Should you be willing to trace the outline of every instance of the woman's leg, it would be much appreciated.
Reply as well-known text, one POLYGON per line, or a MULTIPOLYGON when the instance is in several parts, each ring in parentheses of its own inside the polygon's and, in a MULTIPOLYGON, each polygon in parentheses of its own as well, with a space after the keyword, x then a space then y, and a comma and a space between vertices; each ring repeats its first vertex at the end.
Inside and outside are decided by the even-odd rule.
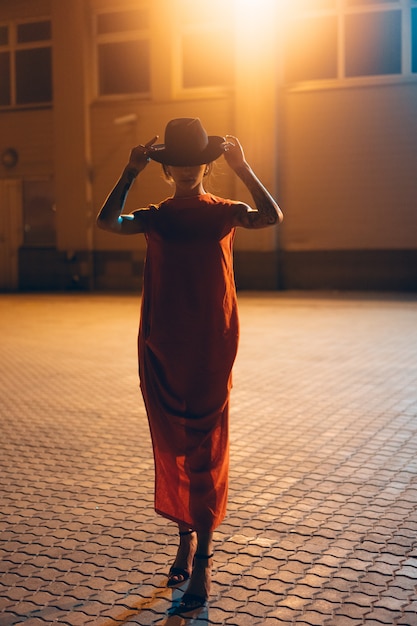
POLYGON ((197 553, 201 555, 211 555, 213 551, 213 534, 212 530, 207 532, 197 532, 197 553))
POLYGON ((194 565, 190 582, 185 595, 183 605, 188 604, 191 610, 192 600, 192 596, 196 596, 204 600, 208 599, 210 593, 213 550, 213 532, 197 532, 197 550, 195 554, 194 565))
POLYGON ((186 526, 178 525, 180 541, 176 557, 168 576, 168 587, 174 587, 180 585, 186 581, 191 575, 193 567, 194 557, 197 547, 197 540, 196 533, 190 528, 186 526))

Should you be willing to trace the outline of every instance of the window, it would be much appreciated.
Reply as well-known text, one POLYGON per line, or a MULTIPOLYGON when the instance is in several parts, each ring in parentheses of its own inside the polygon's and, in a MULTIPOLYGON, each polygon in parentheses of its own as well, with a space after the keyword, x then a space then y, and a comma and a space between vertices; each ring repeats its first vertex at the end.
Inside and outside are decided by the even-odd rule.
POLYGON ((417 73, 417 8, 412 9, 411 29, 412 45, 411 71, 414 73, 417 73))
POLYGON ((0 46, 4 46, 8 44, 8 27, 3 25, 2 27, 0 24, 0 46))
POLYGON ((148 94, 150 90, 150 49, 149 16, 147 8, 103 13, 96 15, 97 64, 98 86, 98 95, 103 96, 134 94, 148 94))
POLYGON ((345 50, 346 76, 384 75, 401 73, 401 11, 371 12, 347 15, 345 21, 345 50))
POLYGON ((193 0, 179 0, 177 7, 179 47, 180 53, 178 61, 180 68, 180 90, 226 87, 232 85, 234 81, 234 39, 232 30, 233 26, 233 3, 222 0, 214 0, 204 3, 198 3, 193 0))
POLYGON ((285 78, 288 83, 323 80, 348 79, 363 77, 399 76, 417 72, 417 2, 413 0, 327 0, 312 0, 311 4, 303 0, 294 0, 294 10, 287 36, 285 70, 285 78))
POLYGON ((17 41, 20 43, 26 43, 38 41, 43 41, 51 39, 51 22, 46 20, 41 22, 33 22, 18 24, 17 27, 17 41))
POLYGON ((11 84, 10 61, 11 56, 9 52, 0 52, 0 106, 6 106, 10 105, 12 100, 11 93, 11 84))
POLYGON ((51 35, 51 21, 46 20, 0 25, 0 107, 24 106, 36 104, 50 104, 52 100, 52 58, 51 35))

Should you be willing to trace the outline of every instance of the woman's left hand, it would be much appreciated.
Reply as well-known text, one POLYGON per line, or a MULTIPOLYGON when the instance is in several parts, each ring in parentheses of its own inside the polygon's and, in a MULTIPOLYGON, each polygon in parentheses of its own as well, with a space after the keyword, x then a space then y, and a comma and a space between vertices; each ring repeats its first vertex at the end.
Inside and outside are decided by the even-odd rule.
POLYGON ((226 161, 231 168, 236 171, 240 167, 246 164, 246 162, 243 149, 237 137, 230 135, 226 135, 224 144, 223 142, 224 156, 226 161))

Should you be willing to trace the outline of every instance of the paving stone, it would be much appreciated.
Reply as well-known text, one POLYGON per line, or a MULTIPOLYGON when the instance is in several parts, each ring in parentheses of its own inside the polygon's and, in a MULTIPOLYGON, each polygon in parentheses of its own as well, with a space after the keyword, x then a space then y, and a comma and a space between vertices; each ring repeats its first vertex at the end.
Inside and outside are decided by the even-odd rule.
POLYGON ((68 626, 83 626, 89 623, 91 617, 87 615, 81 611, 72 611, 72 612, 61 617, 59 623, 65 624, 68 626))
MULTIPOLYGON (((361 618, 360 620, 354 618, 342 615, 341 616, 337 615, 339 616, 335 616, 324 618, 322 622, 323 626, 362 626, 364 622, 361 618)), ((377 626, 376 624, 372 624, 366 620, 366 626, 377 626)))
POLYGON ((263 591, 261 590, 255 594, 250 596, 250 603, 252 604, 255 602, 260 604, 266 607, 274 607, 277 602, 280 598, 274 593, 270 591, 263 591))
POLYGON ((313 574, 308 574, 302 578, 298 580, 298 584, 308 586, 314 589, 315 588, 320 588, 325 584, 326 580, 326 578, 313 574))
POLYGON ((287 596, 281 599, 277 603, 277 607, 285 607, 290 608, 294 610, 301 611, 312 601, 308 598, 301 597, 296 595, 290 592, 287 596))
MULTIPOLYGON (((231 617, 227 617, 223 624, 226 626, 257 626, 263 624, 267 624, 267 620, 263 618, 259 621, 251 615, 242 613, 238 613, 237 615, 231 617)), ((200 622, 201 626, 204 626, 209 622, 205 621, 205 623, 200 622)), ((198 626, 198 622, 197 620, 195 626, 198 626)))
POLYGON ((210 614, 213 609, 219 609, 229 614, 234 614, 247 605, 246 601, 244 602, 234 599, 227 595, 226 597, 210 602, 210 614))
POLYGON ((36 602, 32 602, 32 601, 24 599, 18 602, 13 602, 13 613, 14 613, 20 616, 24 616, 28 614, 32 613, 39 608, 36 602))
POLYGON ((215 609, 210 609, 210 623, 217 624, 223 624, 227 618, 227 612, 219 608, 213 608, 215 609))
POLYGON ((21 586, 15 586, 6 589, 2 593, 2 597, 0 597, 0 608, 4 602, 4 604, 10 604, 9 600, 10 601, 20 601, 32 595, 31 591, 21 586))
POLYGON ((417 626, 417 613, 415 612, 410 612, 406 611, 396 622, 396 626, 417 626))
POLYGON ((266 590, 271 592, 279 596, 288 593, 289 589, 293 588, 294 584, 291 580, 287 582, 271 579, 259 586, 259 590, 266 590))
POLYGON ((279 621, 275 623, 297 623, 296 621, 300 614, 300 610, 291 608, 286 606, 278 606, 277 608, 270 612, 268 614, 269 619, 274 619, 279 621))
POLYGON ((408 604, 407 600, 400 598, 395 597, 391 594, 390 596, 386 594, 375 601, 373 605, 376 609, 381 608, 385 608, 398 614, 400 614, 403 608, 408 604))
MULTIPOLYGON (((313 610, 307 610, 297 619, 297 623, 312 626, 321 626, 325 623, 326 615, 321 612, 317 612, 313 610)), ((330 619, 333 619, 331 613, 328 615, 330 619)))
POLYGON ((3 612, 7 611, 11 609, 12 609, 16 602, 13 598, 2 597, 1 599, 0 597, 0 610, 3 612))
POLYGON ((391 625, 396 622, 394 621, 396 612, 392 611, 382 608, 377 608, 375 607, 371 611, 366 612, 366 619, 370 621, 375 620, 373 621, 379 622, 383 624, 391 625))

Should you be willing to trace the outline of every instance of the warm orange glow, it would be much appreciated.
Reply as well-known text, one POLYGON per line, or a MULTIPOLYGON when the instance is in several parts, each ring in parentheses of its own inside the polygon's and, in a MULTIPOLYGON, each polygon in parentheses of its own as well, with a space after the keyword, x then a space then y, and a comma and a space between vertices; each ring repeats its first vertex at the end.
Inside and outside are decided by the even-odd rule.
POLYGON ((249 17, 254 17, 259 16, 262 18, 267 17, 275 13, 282 17, 284 13, 288 12, 292 7, 294 3, 293 0, 235 0, 235 9, 237 13, 245 14, 249 17))
POLYGON ((295 0, 209 0, 179 0, 174 14, 181 34, 182 75, 180 79, 181 85, 187 89, 208 86, 219 87, 232 85, 236 80, 242 89, 247 84, 249 98, 253 88, 260 88, 261 83, 278 74, 281 56, 278 50, 286 29, 284 25, 293 9, 295 0))
POLYGON ((282 37, 284 24, 294 10, 294 0, 234 0, 234 18, 236 29, 237 38, 247 38, 249 45, 255 49, 263 46, 265 42, 268 38, 277 40, 282 37))
POLYGON ((181 0, 179 4, 181 16, 181 24, 214 24, 218 26, 229 27, 231 34, 238 25, 245 24, 252 27, 253 37, 262 36, 262 32, 256 32, 257 27, 263 23, 270 23, 276 19, 281 20, 289 15, 294 9, 294 0, 209 0, 181 0))
POLYGON ((282 37, 282 24, 291 4, 291 0, 234 0, 235 26, 238 64, 241 69, 240 82, 243 86, 247 75, 248 95, 252 92, 255 82, 262 82, 269 77, 276 75, 276 69, 278 53, 278 44, 282 37))
POLYGON ((226 26, 233 14, 234 4, 234 0, 181 0, 177 6, 180 7, 180 20, 181 24, 197 24, 201 25, 213 23, 226 26))

